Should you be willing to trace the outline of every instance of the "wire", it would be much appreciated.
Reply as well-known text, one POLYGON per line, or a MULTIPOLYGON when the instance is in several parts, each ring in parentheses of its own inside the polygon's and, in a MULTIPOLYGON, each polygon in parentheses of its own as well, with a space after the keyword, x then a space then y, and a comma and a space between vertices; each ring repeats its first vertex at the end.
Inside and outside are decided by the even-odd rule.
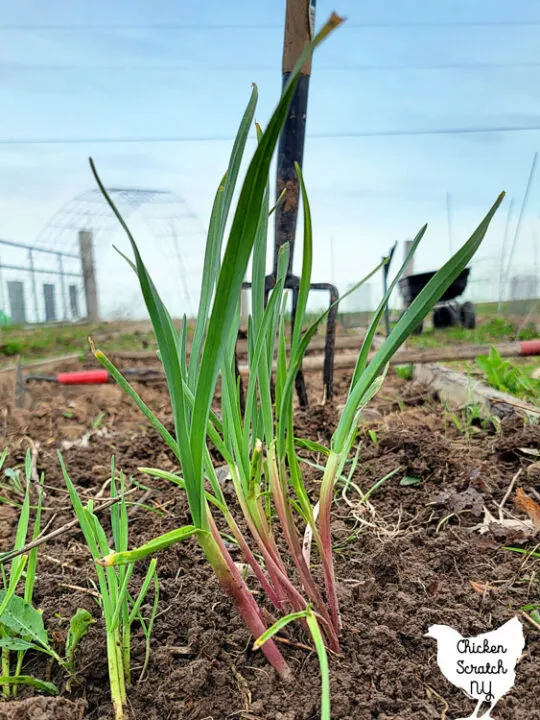
MULTIPOLYGON (((158 65, 45 65, 11 64, 0 65, 0 71, 44 71, 49 72, 60 71, 64 72, 77 71, 93 71, 176 72, 202 73, 209 72, 243 72, 247 73, 276 72, 276 67, 252 67, 202 66, 158 65)), ((528 68, 540 68, 540 61, 526 61, 513 63, 444 63, 429 65, 416 64, 406 65, 354 65, 316 66, 316 72, 364 72, 409 71, 469 70, 488 70, 528 68)))
MULTIPOLYGON (((211 135, 205 136, 122 137, 52 138, 0 138, 0 145, 42 145, 85 144, 120 144, 139 143, 144 144, 230 142, 235 138, 231 136, 222 136, 211 135)), ((442 128, 410 130, 383 130, 325 133, 310 133, 306 135, 307 139, 351 139, 358 138, 447 135, 529 132, 540 131, 540 124, 528 126, 497 126, 470 128, 442 128)))
MULTIPOLYGON (((158 23, 156 24, 99 24, 91 25, 83 24, 65 25, 45 24, 41 25, 23 24, 0 25, 0 31, 75 31, 79 32, 92 31, 192 31, 218 31, 241 30, 251 31, 256 30, 283 30, 283 24, 279 23, 265 24, 225 24, 221 25, 203 24, 182 25, 175 23, 158 23)), ((385 29, 422 28, 487 27, 532 27, 540 25, 540 20, 500 20, 488 21, 480 20, 478 21, 450 21, 446 22, 436 21, 401 22, 369 22, 345 23, 342 29, 352 29, 356 30, 369 29, 385 29)))

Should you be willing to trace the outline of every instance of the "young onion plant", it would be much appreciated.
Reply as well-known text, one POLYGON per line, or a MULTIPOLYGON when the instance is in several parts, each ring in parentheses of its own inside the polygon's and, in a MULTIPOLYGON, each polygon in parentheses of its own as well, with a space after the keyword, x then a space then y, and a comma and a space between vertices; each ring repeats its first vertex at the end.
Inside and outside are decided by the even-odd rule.
MULTIPOLYGON (((27 652, 40 652, 55 661, 69 674, 68 685, 75 668, 75 651, 80 641, 84 636, 92 619, 87 611, 79 608, 70 620, 70 628, 65 646, 65 658, 61 657, 53 646, 45 626, 42 613, 32 604, 37 573, 38 547, 34 546, 26 554, 22 554, 28 541, 36 541, 40 533, 44 477, 43 473, 34 484, 31 452, 27 451, 25 462, 25 488, 23 501, 20 505, 14 547, 11 551, 0 555, 0 634, 1 664, 0 683, 4 698, 17 696, 18 685, 28 685, 40 691, 54 695, 58 694, 58 689, 53 683, 23 673, 23 666, 27 652), (31 503, 32 490, 38 495, 35 507, 31 503), (30 534, 32 510, 34 511, 33 528, 30 534), (22 594, 16 594, 22 584, 22 594)), ((0 455, 0 471, 7 456, 7 450, 0 455)))
MULTIPOLYGON (((62 457, 59 453, 61 468, 71 500, 88 548, 95 563, 100 601, 106 629, 108 668, 112 702, 116 720, 122 720, 125 716, 125 707, 127 700, 126 688, 131 684, 131 628, 135 620, 139 621, 146 637, 148 657, 149 637, 157 610, 158 592, 159 588, 156 571, 156 559, 152 559, 138 594, 134 599, 129 591, 129 584, 134 567, 132 563, 115 568, 101 566, 101 558, 109 553, 109 543, 106 533, 93 510, 93 504, 91 500, 84 505, 66 470, 62 457), (152 584, 154 588, 154 601, 151 619, 147 622, 141 617, 140 608, 152 584)), ((118 501, 111 506, 110 515, 112 534, 112 545, 117 553, 121 554, 128 549, 128 521, 127 506, 124 496, 125 476, 120 472, 117 484, 113 457, 111 464, 110 495, 118 501)))
MULTIPOLYGON (((168 432, 112 363, 98 350, 94 355, 132 398, 178 459, 179 471, 173 474, 152 470, 185 489, 192 523, 134 550, 110 554, 102 560, 107 567, 131 562, 194 534, 224 589, 232 598, 254 637, 265 636, 266 627, 262 612, 235 565, 218 529, 225 523, 279 618, 295 613, 306 622, 315 613, 327 646, 338 653, 341 623, 332 552, 330 512, 334 491, 355 440, 361 410, 379 389, 389 360, 473 257, 503 196, 500 196, 472 236, 421 292, 368 364, 368 353, 389 297, 427 228, 423 227, 414 240, 408 257, 379 305, 361 348, 344 408, 326 456, 319 498, 306 486, 297 454, 293 412, 295 379, 308 345, 327 313, 304 328, 313 256, 311 214, 302 174, 297 166, 304 211, 302 268, 295 326, 289 338, 286 332, 284 286, 288 264, 288 246, 280 250, 276 282, 265 305, 265 267, 270 194, 268 180, 271 161, 303 63, 309 54, 341 20, 334 14, 310 44, 292 73, 265 131, 257 126, 258 144, 241 187, 226 244, 225 231, 248 132, 253 120, 258 91, 254 88, 235 141, 228 168, 215 197, 208 234, 199 307, 189 357, 187 351, 187 320, 178 333, 144 264, 135 241, 90 162, 99 186, 127 234, 134 256, 133 264, 156 335, 168 386, 174 420, 174 436, 168 432), (251 257, 252 261, 251 314, 248 327, 248 379, 243 403, 235 370, 235 345, 238 331, 241 287, 251 257), (209 448, 227 464, 235 492, 235 503, 228 504, 216 475, 209 448), (322 567, 323 583, 302 550, 302 534, 309 527, 322 567), (218 376, 221 383, 220 404, 214 398, 218 376), (313 508, 319 500, 318 519, 313 508)), ((290 677, 290 669, 271 637, 262 644, 262 651, 285 680, 290 677)))

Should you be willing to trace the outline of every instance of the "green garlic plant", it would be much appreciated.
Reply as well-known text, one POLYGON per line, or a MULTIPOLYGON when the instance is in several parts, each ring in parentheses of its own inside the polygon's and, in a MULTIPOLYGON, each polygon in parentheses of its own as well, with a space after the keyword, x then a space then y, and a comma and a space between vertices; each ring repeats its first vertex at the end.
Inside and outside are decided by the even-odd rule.
MULTIPOLYGON (((95 356, 127 392, 178 459, 178 473, 165 473, 155 468, 152 474, 167 478, 185 490, 193 524, 166 534, 136 549, 108 554, 102 561, 107 567, 130 563, 191 535, 195 537, 223 588, 232 599, 252 634, 258 639, 268 630, 261 608, 241 576, 218 530, 224 522, 279 618, 298 612, 307 626, 307 608, 315 614, 327 647, 338 653, 341 624, 332 550, 331 507, 335 487, 354 444, 361 411, 381 386, 389 360, 474 256, 503 197, 502 193, 472 236, 430 281, 401 318, 368 365, 368 352, 392 291, 426 231, 426 225, 417 234, 409 254, 378 307, 359 354, 346 401, 329 448, 325 448, 325 465, 321 480, 318 519, 315 512, 316 490, 304 482, 294 429, 294 382, 308 345, 327 312, 304 328, 313 257, 311 213, 301 169, 297 167, 304 212, 303 254, 296 323, 290 338, 285 331, 284 285, 288 264, 288 246, 280 249, 276 282, 265 305, 264 286, 270 194, 268 181, 271 160, 293 96, 302 63, 340 21, 334 14, 304 51, 264 132, 257 125, 258 145, 245 175, 224 249, 225 232, 248 132, 253 120, 258 91, 255 86, 236 137, 228 168, 215 197, 208 233, 199 306, 189 357, 187 350, 187 319, 178 333, 143 262, 136 243, 91 163, 98 185, 127 234, 134 254, 134 267, 155 332, 168 386, 174 422, 174 435, 169 432, 104 354, 95 350, 95 356), (252 262, 251 314, 248 329, 248 379, 243 405, 235 369, 235 345, 238 332, 241 287, 251 258, 252 262), (209 448, 228 466, 235 493, 235 503, 226 500, 216 473, 209 448), (302 547, 302 534, 308 526, 322 567, 323 585, 302 547), (214 397, 218 377, 221 383, 219 404, 214 397)), ((289 680, 292 672, 272 637, 262 644, 263 653, 282 678, 289 680)), ((376 267, 362 282, 378 271, 376 267)))

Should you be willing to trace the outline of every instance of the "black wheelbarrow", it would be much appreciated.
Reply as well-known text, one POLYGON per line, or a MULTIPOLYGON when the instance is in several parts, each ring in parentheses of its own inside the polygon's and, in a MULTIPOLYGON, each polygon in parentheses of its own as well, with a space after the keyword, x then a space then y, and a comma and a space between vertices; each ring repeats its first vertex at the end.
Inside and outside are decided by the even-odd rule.
MULTIPOLYGON (((433 310, 433 326, 437 329, 460 325, 464 328, 473 329, 477 325, 474 304, 468 301, 461 304, 455 300, 462 295, 466 288, 471 268, 465 268, 440 298, 433 310)), ((399 289, 405 305, 407 309, 413 301, 437 272, 426 272, 407 276, 399 280, 399 289)), ((421 334, 423 329, 423 322, 415 329, 414 334, 421 334)))

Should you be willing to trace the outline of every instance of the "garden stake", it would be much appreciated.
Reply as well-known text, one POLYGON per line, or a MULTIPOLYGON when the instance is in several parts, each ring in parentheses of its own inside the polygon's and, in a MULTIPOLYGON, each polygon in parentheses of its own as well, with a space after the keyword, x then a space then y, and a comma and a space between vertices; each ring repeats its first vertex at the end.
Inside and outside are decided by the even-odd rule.
MULTIPOLYGON (((273 270, 265 279, 265 304, 277 280, 279 250, 284 244, 289 244, 289 260, 284 289, 292 291, 292 309, 291 322, 293 332, 296 319, 300 282, 300 277, 293 273, 294 247, 298 212, 299 184, 295 163, 302 167, 303 158, 311 62, 311 55, 302 68, 286 121, 279 139, 277 162, 276 208, 273 270)), ((282 88, 286 86, 292 71, 306 45, 313 37, 316 0, 287 0, 282 69, 282 88)), ((327 316, 323 375, 325 400, 333 397, 333 380, 338 291, 334 284, 324 283, 310 283, 310 290, 328 292, 330 297, 330 309, 327 316)), ((307 407, 308 399, 301 366, 294 381, 301 406, 307 407)), ((242 288, 251 289, 251 283, 245 281, 242 288)))

